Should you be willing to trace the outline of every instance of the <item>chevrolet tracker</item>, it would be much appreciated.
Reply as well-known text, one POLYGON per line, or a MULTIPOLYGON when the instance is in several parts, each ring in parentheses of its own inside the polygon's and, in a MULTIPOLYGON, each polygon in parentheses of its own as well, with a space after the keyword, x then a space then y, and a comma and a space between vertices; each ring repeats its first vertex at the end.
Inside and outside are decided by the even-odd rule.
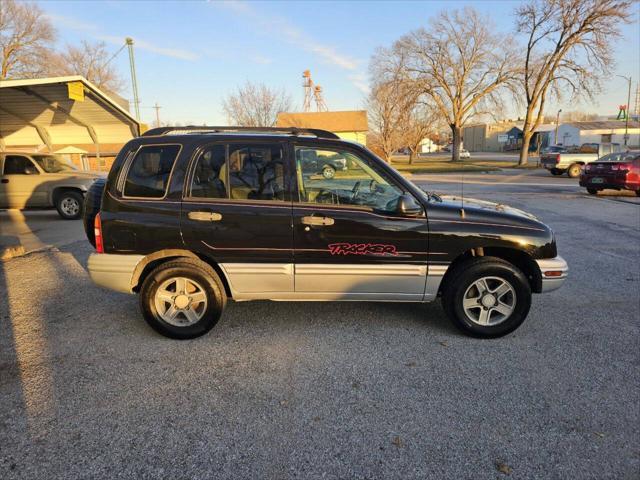
POLYGON ((330 132, 308 129, 255 129, 224 127, 155 128, 125 145, 111 168, 101 199, 85 209, 96 229, 88 235, 98 251, 89 257, 88 268, 94 283, 117 291, 139 294, 142 313, 150 326, 167 337, 186 339, 203 335, 217 323, 228 299, 239 301, 265 299, 281 301, 381 301, 430 302, 440 297, 446 314, 461 331, 477 337, 498 337, 513 331, 525 320, 531 305, 531 295, 558 289, 567 277, 568 265, 558 254, 552 230, 524 211, 482 201, 442 197, 419 189, 363 146, 342 140, 330 132), (329 176, 317 166, 334 164, 338 158, 342 166, 329 176))

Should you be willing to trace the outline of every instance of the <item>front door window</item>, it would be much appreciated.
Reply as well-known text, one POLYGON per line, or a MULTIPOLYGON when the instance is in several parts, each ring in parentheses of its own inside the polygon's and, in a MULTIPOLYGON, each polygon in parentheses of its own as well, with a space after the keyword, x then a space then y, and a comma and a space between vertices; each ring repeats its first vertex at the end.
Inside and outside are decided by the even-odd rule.
POLYGON ((297 146, 295 150, 296 166, 299 189, 299 201, 304 203, 338 205, 351 205, 382 212, 395 212, 398 201, 403 192, 388 180, 384 174, 373 169, 368 161, 349 151, 302 146, 297 146))

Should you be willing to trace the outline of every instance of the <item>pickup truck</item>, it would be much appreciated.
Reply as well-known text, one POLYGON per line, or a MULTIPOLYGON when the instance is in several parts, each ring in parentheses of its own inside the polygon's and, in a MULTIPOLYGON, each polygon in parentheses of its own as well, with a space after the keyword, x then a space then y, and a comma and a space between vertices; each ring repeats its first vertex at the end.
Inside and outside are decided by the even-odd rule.
POLYGON ((557 152, 553 152, 542 154, 540 164, 553 175, 561 175, 565 173, 571 178, 575 178, 579 176, 581 172, 582 166, 596 161, 603 156, 611 153, 615 153, 621 151, 620 145, 612 143, 610 144, 599 144, 598 149, 598 153, 579 153, 557 152))
POLYGON ((96 179, 107 176, 103 173, 79 171, 55 155, 49 154, 14 152, 0 152, 0 208, 55 207, 62 218, 70 220, 81 218, 84 196, 96 179))

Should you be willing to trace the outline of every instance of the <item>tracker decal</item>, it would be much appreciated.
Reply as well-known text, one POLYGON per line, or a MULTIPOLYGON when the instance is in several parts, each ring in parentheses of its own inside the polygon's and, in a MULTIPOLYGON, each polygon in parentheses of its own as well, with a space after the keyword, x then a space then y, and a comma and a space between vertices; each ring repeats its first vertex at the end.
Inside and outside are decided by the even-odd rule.
POLYGON ((395 245, 387 244, 380 244, 364 243, 360 244, 344 243, 336 243, 327 245, 331 255, 362 255, 397 256, 398 254, 395 245))

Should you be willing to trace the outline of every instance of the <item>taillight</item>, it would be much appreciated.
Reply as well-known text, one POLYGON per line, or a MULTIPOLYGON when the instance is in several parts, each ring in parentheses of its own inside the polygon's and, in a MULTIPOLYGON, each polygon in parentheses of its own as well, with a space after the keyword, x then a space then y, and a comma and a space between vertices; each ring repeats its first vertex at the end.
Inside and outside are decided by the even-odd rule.
POLYGON ((97 253, 104 253, 104 249, 100 213, 98 213, 94 220, 94 225, 95 247, 97 253))
POLYGON ((560 161, 560 154, 557 154, 555 160, 556 163, 559 163, 560 161))
POLYGON ((587 164, 585 168, 585 172, 586 170, 587 172, 591 170, 592 166, 589 164, 587 164))

